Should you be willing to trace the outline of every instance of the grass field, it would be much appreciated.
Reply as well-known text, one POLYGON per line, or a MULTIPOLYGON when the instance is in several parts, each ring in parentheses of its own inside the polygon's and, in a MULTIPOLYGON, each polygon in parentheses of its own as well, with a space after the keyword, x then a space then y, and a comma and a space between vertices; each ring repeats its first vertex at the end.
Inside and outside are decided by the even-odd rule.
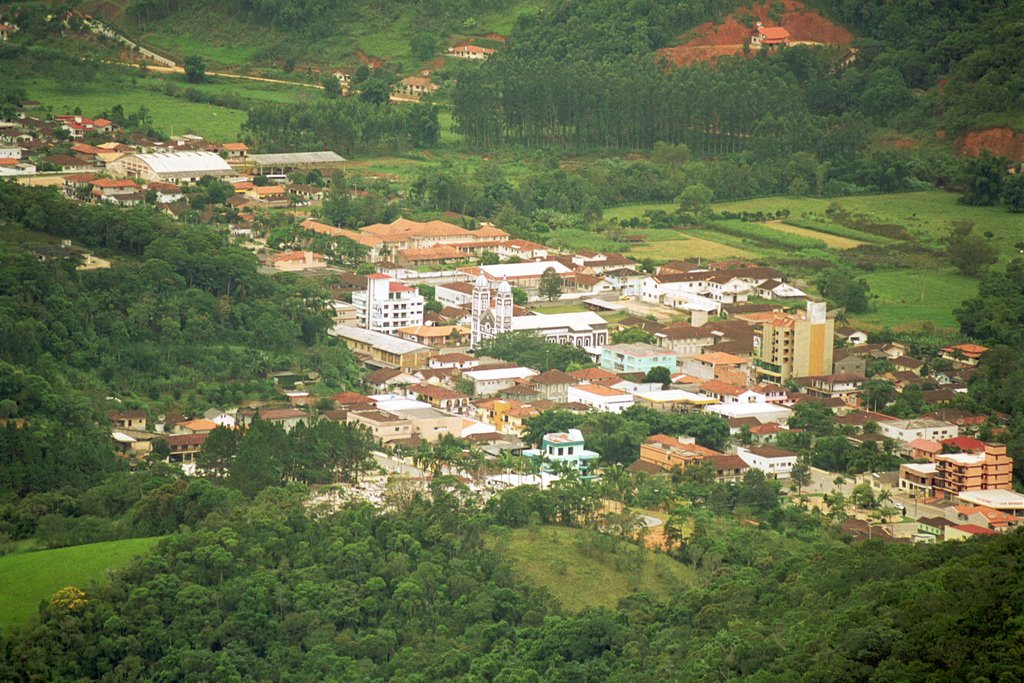
POLYGON ((932 322, 937 329, 954 329, 958 327, 953 312, 963 300, 976 295, 978 287, 977 280, 960 276, 951 267, 937 270, 902 270, 873 272, 864 274, 873 294, 878 296, 874 303, 876 310, 872 313, 851 317, 854 324, 874 328, 890 327, 894 329, 919 329, 927 322, 932 322))
POLYGON ((743 258, 754 258, 761 254, 749 249, 695 236, 687 236, 686 239, 671 241, 660 241, 636 247, 629 251, 630 256, 637 258, 651 257, 657 260, 680 260, 694 258, 717 259, 734 257, 743 258))
POLYGON ((691 585, 698 577, 695 571, 665 555, 643 550, 632 544, 606 537, 601 539, 612 544, 613 552, 591 549, 586 540, 591 531, 561 527, 542 527, 537 529, 519 529, 505 532, 493 542, 505 551, 522 579, 545 588, 568 610, 575 611, 594 606, 614 607, 620 599, 636 591, 647 592, 662 599, 691 585))
POLYGON ((158 541, 160 537, 150 537, 100 543, 50 550, 19 553, 0 557, 0 624, 5 629, 27 625, 35 618, 40 601, 47 599, 60 588, 71 585, 84 589, 91 583, 103 580, 108 570, 120 568, 125 565, 134 557, 144 553, 158 541))
POLYGON ((45 106, 51 107, 55 114, 71 113, 78 106, 86 116, 96 116, 118 104, 122 105, 126 112, 133 112, 144 106, 149 109, 154 127, 169 135, 191 133, 212 139, 228 141, 237 139, 240 127, 247 117, 244 111, 200 103, 188 102, 131 85, 130 81, 106 83, 100 81, 84 84, 70 91, 63 85, 47 78, 28 77, 19 82, 29 97, 39 101, 45 106))

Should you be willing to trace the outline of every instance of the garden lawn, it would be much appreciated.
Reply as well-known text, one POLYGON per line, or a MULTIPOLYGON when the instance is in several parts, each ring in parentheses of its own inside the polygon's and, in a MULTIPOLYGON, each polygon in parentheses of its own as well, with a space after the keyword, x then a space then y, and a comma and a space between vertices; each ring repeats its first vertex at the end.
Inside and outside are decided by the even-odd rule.
POLYGON ((56 549, 12 554, 0 557, 0 625, 4 630, 29 624, 36 617, 40 601, 47 600, 59 589, 74 585, 87 591, 89 584, 104 581, 108 571, 125 566, 132 558, 145 553, 158 541, 160 537, 149 537, 99 543, 56 549))
POLYGON ((624 541, 608 537, 602 538, 615 549, 611 552, 588 544, 588 535, 598 533, 589 530, 561 527, 541 527, 532 529, 518 529, 504 532, 492 542, 498 547, 506 550, 515 570, 524 581, 544 587, 568 610, 575 611, 598 606, 614 608, 621 599, 635 592, 647 592, 659 599, 666 599, 676 592, 687 588, 698 578, 695 571, 663 554, 650 551, 624 541))

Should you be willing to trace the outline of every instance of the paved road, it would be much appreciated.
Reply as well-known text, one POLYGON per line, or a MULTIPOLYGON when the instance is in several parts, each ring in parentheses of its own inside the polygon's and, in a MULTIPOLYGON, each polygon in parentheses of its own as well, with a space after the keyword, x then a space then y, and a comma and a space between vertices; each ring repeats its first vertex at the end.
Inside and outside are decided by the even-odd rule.
POLYGON ((386 454, 382 452, 373 452, 372 455, 377 464, 386 471, 422 478, 429 476, 427 472, 401 459, 386 454))
MULTIPOLYGON (((804 493, 829 493, 838 488, 848 499, 855 485, 853 477, 845 477, 846 481, 841 486, 837 486, 834 482, 838 475, 830 472, 811 467, 811 484, 804 489, 804 493)), ((945 507, 922 503, 908 494, 897 489, 892 489, 892 500, 905 505, 907 516, 915 519, 925 516, 945 517, 945 507)))

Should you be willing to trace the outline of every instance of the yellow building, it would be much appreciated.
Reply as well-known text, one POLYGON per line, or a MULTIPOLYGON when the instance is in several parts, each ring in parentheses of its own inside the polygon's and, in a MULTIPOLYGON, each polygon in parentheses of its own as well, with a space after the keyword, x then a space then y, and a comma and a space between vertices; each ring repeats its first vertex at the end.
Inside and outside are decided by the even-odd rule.
POLYGON ((822 302, 807 302, 807 313, 799 315, 779 313, 771 313, 759 315, 760 329, 755 333, 754 368, 756 381, 767 381, 781 384, 792 378, 825 375, 832 373, 833 357, 833 340, 835 321, 826 315, 826 304, 822 302))

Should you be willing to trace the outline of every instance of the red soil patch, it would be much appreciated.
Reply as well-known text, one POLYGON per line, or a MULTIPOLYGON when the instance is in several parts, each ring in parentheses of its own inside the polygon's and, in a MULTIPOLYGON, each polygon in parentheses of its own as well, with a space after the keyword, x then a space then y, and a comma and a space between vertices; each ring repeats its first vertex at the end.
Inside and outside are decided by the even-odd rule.
POLYGON ((374 69, 383 67, 386 62, 382 59, 368 55, 361 50, 356 50, 356 56, 361 62, 374 69))
POLYGON ((805 42, 849 46, 854 36, 845 29, 833 23, 814 10, 810 10, 797 0, 783 0, 784 10, 782 21, 776 22, 768 17, 770 3, 757 4, 750 8, 742 8, 727 17, 723 23, 708 22, 697 27, 680 39, 691 38, 677 47, 663 48, 657 51, 658 56, 680 66, 702 61, 709 61, 725 55, 742 53, 743 43, 750 35, 752 29, 740 22, 738 17, 748 15, 756 16, 766 27, 779 25, 789 30, 791 43, 805 42))
POLYGON ((997 156, 1001 156, 1017 162, 1024 161, 1024 133, 1019 133, 1009 128, 1002 127, 968 132, 958 140, 957 147, 960 153, 967 156, 978 157, 985 149, 997 156))
POLYGON ((911 138, 899 137, 887 137, 879 140, 879 144, 882 148, 889 149, 905 149, 916 148, 919 143, 911 138))

